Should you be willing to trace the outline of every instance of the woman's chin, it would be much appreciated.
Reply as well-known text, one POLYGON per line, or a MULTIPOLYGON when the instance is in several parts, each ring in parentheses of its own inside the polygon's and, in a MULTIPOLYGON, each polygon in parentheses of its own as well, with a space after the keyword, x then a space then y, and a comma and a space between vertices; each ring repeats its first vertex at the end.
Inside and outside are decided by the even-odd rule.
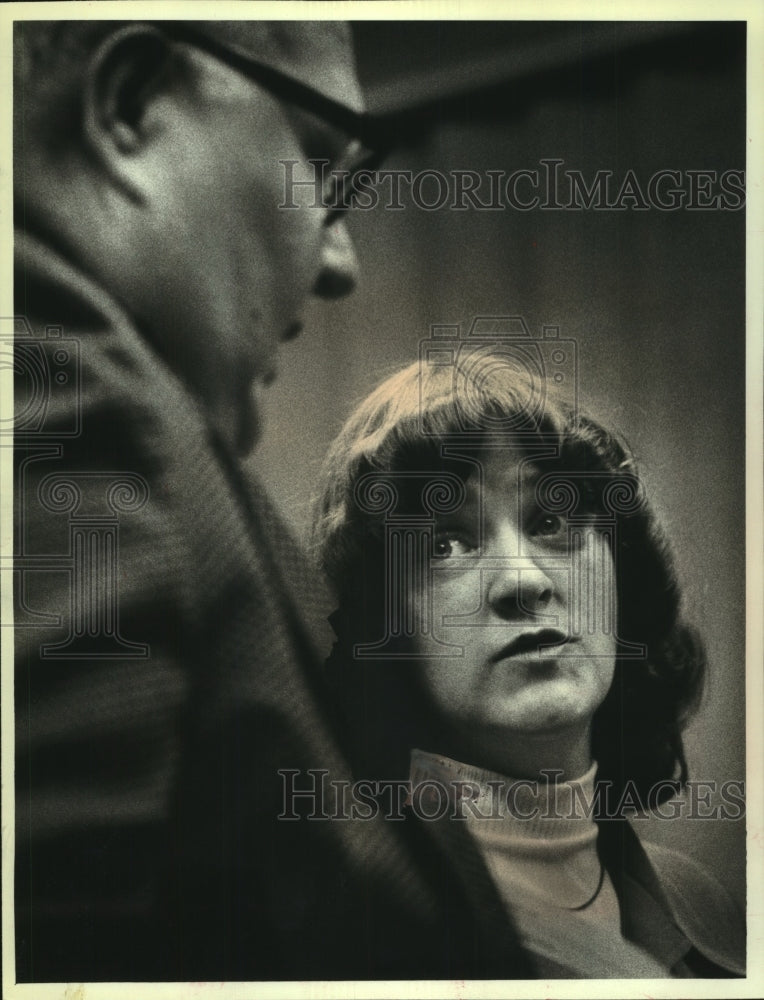
POLYGON ((588 727, 601 699, 598 693, 584 691, 559 681, 536 687, 535 691, 516 693, 503 707, 493 703, 490 720, 484 720, 490 727, 504 729, 508 734, 519 733, 529 736, 550 737, 566 734, 575 729, 584 729, 588 727))

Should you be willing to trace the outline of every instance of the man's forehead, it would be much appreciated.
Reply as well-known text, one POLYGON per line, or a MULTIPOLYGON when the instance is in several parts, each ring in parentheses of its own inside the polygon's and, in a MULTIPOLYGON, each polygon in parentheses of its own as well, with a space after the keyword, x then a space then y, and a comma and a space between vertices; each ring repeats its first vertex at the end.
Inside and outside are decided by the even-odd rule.
POLYGON ((357 110, 362 110, 363 102, 357 78, 350 28, 346 23, 335 21, 304 22, 296 21, 203 21, 194 23, 195 30, 201 30, 225 44, 289 74, 317 89, 322 93, 357 110))

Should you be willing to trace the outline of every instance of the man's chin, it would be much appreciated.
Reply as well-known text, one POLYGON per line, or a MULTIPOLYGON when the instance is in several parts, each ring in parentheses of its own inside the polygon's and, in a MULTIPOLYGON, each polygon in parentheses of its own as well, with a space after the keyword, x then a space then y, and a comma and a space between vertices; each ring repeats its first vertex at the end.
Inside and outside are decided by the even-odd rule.
POLYGON ((221 442, 229 453, 239 458, 246 458, 253 450, 259 441, 262 433, 262 420, 259 396, 262 386, 256 385, 231 394, 226 401, 227 406, 212 407, 209 411, 211 422, 221 442))
POLYGON ((257 382, 245 393, 236 414, 236 433, 234 443, 234 448, 237 455, 243 458, 248 456, 254 449, 261 437, 263 428, 262 416, 259 395, 264 388, 257 382))

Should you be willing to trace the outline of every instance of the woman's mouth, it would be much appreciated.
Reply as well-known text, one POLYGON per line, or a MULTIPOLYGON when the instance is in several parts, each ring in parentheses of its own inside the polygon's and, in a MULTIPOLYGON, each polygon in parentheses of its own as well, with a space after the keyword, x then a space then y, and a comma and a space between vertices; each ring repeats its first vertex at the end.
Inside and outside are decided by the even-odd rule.
POLYGON ((576 640, 560 630, 544 628, 544 629, 527 630, 518 634, 508 643, 495 652, 491 657, 491 662, 495 663, 505 659, 534 656, 544 660, 547 653, 554 653, 567 644, 576 640))

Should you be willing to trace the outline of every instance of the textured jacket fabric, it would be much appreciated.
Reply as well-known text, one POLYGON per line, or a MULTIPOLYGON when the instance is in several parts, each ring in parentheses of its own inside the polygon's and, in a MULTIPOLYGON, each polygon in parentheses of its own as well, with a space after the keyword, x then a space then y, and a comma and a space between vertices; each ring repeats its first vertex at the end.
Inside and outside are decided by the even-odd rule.
POLYGON ((16 233, 16 391, 19 407, 15 445, 16 956, 18 981, 382 978, 462 978, 484 972, 500 979, 531 974, 508 925, 484 929, 459 887, 403 823, 326 821, 333 808, 331 780, 347 776, 317 679, 322 651, 316 626, 326 612, 320 587, 267 497, 217 441, 198 404, 116 301, 50 248, 25 233, 16 233), (298 814, 319 813, 319 819, 284 820, 284 768, 295 772, 294 787, 310 790, 327 771, 325 802, 310 794, 294 802, 298 814))

